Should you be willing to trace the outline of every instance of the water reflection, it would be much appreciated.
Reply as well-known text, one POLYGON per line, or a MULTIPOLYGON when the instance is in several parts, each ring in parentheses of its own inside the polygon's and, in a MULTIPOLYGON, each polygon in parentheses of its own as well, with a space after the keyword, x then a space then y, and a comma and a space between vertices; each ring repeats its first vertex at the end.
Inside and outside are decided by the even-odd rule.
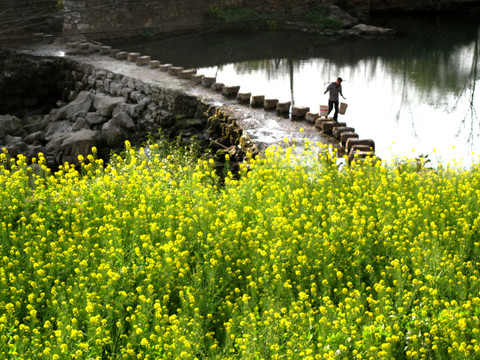
POLYGON ((343 85, 349 108, 342 120, 353 126, 361 137, 374 139, 377 145, 377 153, 383 158, 428 154, 432 160, 440 159, 443 163, 463 158, 465 166, 478 159, 474 152, 480 153, 480 132, 477 109, 479 101, 476 91, 479 80, 479 45, 480 21, 478 15, 473 16, 447 17, 424 17, 378 20, 379 25, 395 27, 400 33, 393 39, 363 39, 348 37, 326 37, 296 32, 283 32, 252 34, 202 34, 147 44, 122 45, 124 49, 134 50, 149 54, 165 63, 170 62, 179 66, 199 68, 199 73, 217 76, 218 81, 231 85, 240 85, 242 90, 286 101, 318 111, 319 105, 327 103, 327 96, 322 94, 325 86, 339 75, 345 79, 343 85))

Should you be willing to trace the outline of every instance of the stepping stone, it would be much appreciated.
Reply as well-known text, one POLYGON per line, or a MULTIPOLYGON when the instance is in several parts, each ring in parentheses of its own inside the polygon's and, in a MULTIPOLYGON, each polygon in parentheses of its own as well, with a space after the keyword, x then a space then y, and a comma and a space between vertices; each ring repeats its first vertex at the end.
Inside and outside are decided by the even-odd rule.
POLYGON ((290 110, 291 102, 289 101, 287 102, 278 102, 276 105, 276 109, 277 113, 282 114, 288 114, 290 110))
POLYGON ((116 59, 119 60, 126 60, 128 56, 128 53, 126 52, 118 52, 115 56, 116 59))
POLYGON ((340 139, 340 135, 344 132, 355 132, 355 129, 351 127, 343 127, 336 126, 338 127, 334 127, 332 131, 332 134, 335 138, 340 139))
POLYGON ((346 132, 341 133, 340 138, 340 140, 343 146, 345 146, 348 139, 358 139, 359 137, 359 135, 354 132, 348 131, 346 132))
POLYGON ((303 118, 310 109, 309 107, 301 107, 293 106, 291 111, 292 117, 299 118, 303 118))
POLYGON ((116 58, 116 55, 122 51, 118 49, 112 49, 109 54, 110 57, 116 58))
POLYGON ((160 67, 160 61, 156 60, 151 60, 149 63, 149 68, 151 69, 155 69, 160 67))
POLYGON ((218 91, 222 91, 222 90, 225 85, 222 83, 220 83, 216 82, 212 84, 211 88, 215 91, 220 92, 218 91))
POLYGON ((132 62, 136 62, 139 57, 140 57, 140 53, 128 53, 127 60, 127 61, 132 62))
POLYGON ((160 65, 159 69, 161 70, 159 71, 163 71, 167 72, 169 69, 169 68, 173 66, 172 64, 163 64, 161 65, 160 65))
POLYGON ((197 70, 195 69, 187 69, 189 70, 184 70, 180 72, 179 77, 183 79, 187 79, 188 80, 192 78, 192 76, 196 74, 197 70))
POLYGON ((240 86, 224 86, 222 89, 222 95, 226 97, 233 97, 237 96, 238 92, 239 92, 240 86))
POLYGON ((111 52, 112 48, 111 46, 100 46, 100 53, 104 55, 109 54, 111 52))
POLYGON ((265 110, 271 110, 276 109, 276 105, 278 104, 278 99, 265 99, 264 102, 263 106, 265 110))
POLYGON ((350 152, 351 148, 355 145, 366 145, 370 147, 374 152, 375 150, 375 144, 373 140, 371 139, 360 139, 362 140, 356 139, 348 139, 346 143, 346 147, 347 153, 350 152))
POLYGON ((216 78, 217 77, 209 77, 203 76, 201 81, 203 86, 209 88, 207 87, 211 87, 214 82, 215 84, 216 78))
POLYGON ((336 127, 346 126, 346 123, 341 123, 334 121, 323 121, 321 125, 321 129, 324 133, 328 135, 332 135, 333 128, 336 127))
POLYGON ((184 70, 184 68, 182 67, 176 67, 172 66, 168 68, 168 73, 172 75, 177 76, 181 73, 180 72, 184 70))
POLYGON ((265 97, 264 95, 255 95, 251 97, 251 106, 254 107, 263 107, 264 103, 265 97))
POLYGON ((240 93, 240 91, 237 95, 237 98, 240 103, 248 104, 250 103, 251 93, 240 93))
POLYGON ((139 66, 144 66, 148 65, 151 60, 151 57, 149 56, 140 56, 136 61, 136 65, 139 66))
POLYGON ((204 76, 203 74, 193 74, 190 79, 193 83, 198 84, 202 83, 204 76))
POLYGON ((317 119, 319 118, 319 114, 317 113, 315 113, 307 112, 305 116, 306 121, 308 121, 310 123, 315 124, 317 119))

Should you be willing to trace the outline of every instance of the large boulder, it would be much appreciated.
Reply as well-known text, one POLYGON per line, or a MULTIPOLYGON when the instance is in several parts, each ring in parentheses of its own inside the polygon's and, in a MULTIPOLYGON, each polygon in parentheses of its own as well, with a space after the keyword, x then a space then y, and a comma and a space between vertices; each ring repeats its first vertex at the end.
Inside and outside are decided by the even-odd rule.
POLYGON ((352 28, 352 32, 357 35, 364 36, 371 36, 375 37, 382 36, 391 36, 395 34, 394 30, 390 28, 385 28, 379 27, 363 24, 358 24, 352 28))
POLYGON ((120 126, 112 119, 107 122, 103 124, 101 133, 104 141, 109 148, 114 148, 121 147, 126 139, 125 135, 120 126))
POLYGON ((89 113, 88 113, 85 119, 90 126, 100 125, 105 123, 108 119, 108 117, 103 116, 97 113, 91 112, 89 113))
POLYGON ((2 129, 3 135, 4 136, 8 135, 15 136, 21 136, 25 135, 25 131, 23 127, 22 123, 20 119, 14 116, 10 115, 0 115, 0 129, 2 129))
POLYGON ((84 116, 91 110, 92 104, 94 100, 94 95, 87 91, 81 91, 73 101, 59 109, 52 110, 52 120, 56 121, 64 119, 71 119, 76 115, 81 114, 84 116))
POLYGON ((64 121, 50 122, 47 126, 45 132, 45 139, 48 141, 52 140, 53 136, 58 133, 64 133, 72 131, 72 123, 68 120, 62 120, 64 121))
POLYGON ((67 162, 71 163, 78 164, 78 156, 82 154, 85 158, 91 151, 92 147, 97 147, 101 144, 102 138, 100 132, 95 131, 88 129, 84 129, 79 131, 68 134, 63 140, 60 147, 60 151, 62 155, 61 163, 67 162))
POLYGON ((93 105, 96 110, 96 113, 102 116, 111 116, 114 108, 118 105, 125 102, 124 97, 112 97, 105 94, 97 94, 94 98, 93 105))

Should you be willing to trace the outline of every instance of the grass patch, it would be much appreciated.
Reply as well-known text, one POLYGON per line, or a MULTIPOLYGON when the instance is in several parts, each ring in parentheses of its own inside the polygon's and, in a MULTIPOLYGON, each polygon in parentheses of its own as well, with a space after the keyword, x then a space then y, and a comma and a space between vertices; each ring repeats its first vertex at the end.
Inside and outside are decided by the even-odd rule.
POLYGON ((239 179, 229 175, 221 187, 212 160, 196 159, 184 151, 166 151, 154 145, 137 151, 127 145, 125 152, 106 166, 92 154, 83 160, 79 171, 67 163, 53 175, 40 155, 36 169, 26 165, 24 158, 10 160, 2 153, 0 159, 0 359, 258 359, 262 358, 313 359, 337 358, 358 359, 463 359, 480 357, 480 273, 480 169, 477 165, 466 171, 443 167, 433 170, 418 165, 419 160, 373 165, 365 164, 339 169, 330 149, 309 144, 298 158, 292 148, 271 148, 261 157, 242 165, 239 179))

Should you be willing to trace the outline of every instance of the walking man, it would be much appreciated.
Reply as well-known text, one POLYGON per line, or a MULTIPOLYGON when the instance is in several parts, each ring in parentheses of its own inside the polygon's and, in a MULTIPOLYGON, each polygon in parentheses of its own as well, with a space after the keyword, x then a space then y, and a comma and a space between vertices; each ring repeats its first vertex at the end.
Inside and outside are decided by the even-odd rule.
POLYGON ((324 93, 325 95, 328 91, 329 92, 329 96, 328 109, 327 118, 334 107, 335 110, 333 119, 336 121, 338 120, 338 112, 339 98, 339 94, 341 95, 343 99, 347 99, 343 96, 341 82, 342 84, 342 78, 338 77, 336 81, 337 82, 332 82, 326 89, 324 93))

